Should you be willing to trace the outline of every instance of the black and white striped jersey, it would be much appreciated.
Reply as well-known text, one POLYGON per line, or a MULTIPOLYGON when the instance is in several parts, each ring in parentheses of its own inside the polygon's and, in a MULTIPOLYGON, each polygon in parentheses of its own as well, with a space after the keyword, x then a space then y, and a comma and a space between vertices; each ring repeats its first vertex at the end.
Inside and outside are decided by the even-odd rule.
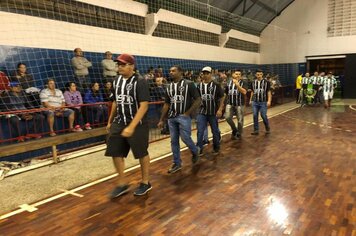
POLYGON ((270 83, 268 80, 264 79, 260 80, 256 79, 252 82, 252 86, 253 96, 252 101, 257 102, 267 102, 268 97, 267 95, 270 90, 270 83))
POLYGON ((199 111, 200 114, 209 115, 215 115, 219 107, 220 99, 224 96, 223 91, 221 87, 217 82, 213 81, 212 81, 208 83, 205 83, 202 82, 197 85, 198 90, 202 100, 201 105, 199 111))
POLYGON ((322 85, 323 87, 323 91, 326 92, 333 92, 337 85, 336 80, 334 77, 325 77, 322 85))
MULTIPOLYGON (((117 107, 117 115, 113 121, 121 124, 128 125, 133 119, 136 114, 139 107, 140 102, 149 101, 149 87, 147 81, 144 79, 139 79, 134 75, 128 79, 124 79, 121 75, 114 80, 113 84, 114 94, 113 92, 114 97, 114 101, 116 101, 117 107)), ((140 122, 141 124, 146 122, 146 114, 140 122)))
POLYGON ((309 84, 310 77, 303 77, 302 80, 301 84, 302 82, 302 85, 306 85, 309 84))
POLYGON ((176 82, 172 82, 168 85, 167 89, 165 102, 171 105, 170 106, 168 113, 168 117, 171 118, 175 117, 181 114, 184 114, 192 105, 195 99, 199 98, 199 93, 196 87, 193 82, 189 81, 190 80, 181 79, 180 81, 176 82))
MULTIPOLYGON (((225 88, 225 92, 227 95, 227 103, 228 105, 237 106, 244 106, 245 104, 245 96, 239 91, 237 87, 234 83, 232 79, 227 83, 227 84, 225 88)), ((247 90, 248 88, 247 82, 242 80, 239 81, 239 85, 245 89, 247 90)))

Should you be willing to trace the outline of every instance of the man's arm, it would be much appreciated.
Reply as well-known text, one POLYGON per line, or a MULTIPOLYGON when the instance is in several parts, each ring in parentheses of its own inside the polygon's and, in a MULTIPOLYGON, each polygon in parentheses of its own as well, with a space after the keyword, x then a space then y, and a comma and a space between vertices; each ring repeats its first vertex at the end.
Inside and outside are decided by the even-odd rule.
POLYGON ((42 102, 42 103, 45 108, 49 108, 49 109, 53 110, 56 108, 53 106, 49 105, 49 103, 47 102, 42 102))
POLYGON ((158 128, 162 128, 165 120, 166 120, 168 112, 170 105, 171 104, 166 103, 165 102, 161 112, 161 116, 158 125, 157 123, 158 128))
POLYGON ((251 91, 250 99, 249 104, 252 104, 253 95, 254 95, 253 91, 251 91))
POLYGON ((236 82, 235 84, 237 87, 240 93, 242 93, 244 96, 247 92, 248 91, 244 88, 240 86, 239 82, 236 82))
POLYGON ((222 114, 224 107, 225 99, 226 95, 225 92, 221 98, 220 97, 220 102, 218 110, 216 115, 219 119, 222 115, 222 114))
POLYGON ((72 62, 73 67, 78 70, 80 70, 86 68, 86 66, 83 66, 80 61, 76 58, 72 58, 71 62, 72 62))
POLYGON ((270 90, 269 90, 267 94, 268 98, 267 105, 268 107, 271 106, 272 94, 270 90))
POLYGON ((143 118, 147 111, 149 106, 148 101, 143 101, 139 103, 140 105, 138 110, 133 119, 127 127, 122 131, 121 135, 124 137, 131 137, 134 132, 136 127, 142 118, 143 118))
POLYGON ((116 65, 113 61, 113 63, 109 62, 107 62, 103 60, 102 63, 103 68, 108 71, 116 71, 116 65))
POLYGON ((112 104, 110 115, 108 119, 108 121, 107 125, 106 130, 109 131, 114 118, 116 117, 117 113, 117 105, 116 101, 113 101, 112 104))
POLYGON ((196 110, 201 104, 201 97, 197 97, 194 101, 192 105, 184 114, 184 115, 189 116, 193 113, 192 112, 196 110))
POLYGON ((165 120, 167 117, 168 112, 170 105, 171 104, 165 103, 164 104, 164 105, 162 109, 161 114, 160 121, 165 121, 165 120))
POLYGON ((83 56, 85 67, 91 67, 92 65, 92 63, 85 58, 83 56))
POLYGON ((188 86, 188 92, 190 95, 194 100, 193 104, 191 106, 184 114, 184 115, 189 116, 201 105, 201 98, 199 92, 197 88, 193 83, 189 83, 188 86))

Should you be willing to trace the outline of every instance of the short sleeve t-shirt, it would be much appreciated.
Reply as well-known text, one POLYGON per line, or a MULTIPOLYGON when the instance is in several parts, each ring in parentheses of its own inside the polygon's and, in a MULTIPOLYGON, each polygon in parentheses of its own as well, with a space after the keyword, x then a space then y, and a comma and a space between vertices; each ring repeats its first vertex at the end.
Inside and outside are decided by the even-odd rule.
POLYGON ((171 105, 170 106, 168 113, 168 117, 171 118, 175 117, 181 114, 184 114, 192 105, 194 101, 195 100, 199 97, 199 93, 196 87, 193 82, 183 79, 181 79, 181 80, 177 82, 173 82, 168 85, 167 90, 165 97, 165 102, 171 105))
MULTIPOLYGON (((140 102, 149 101, 149 87, 147 81, 143 79, 138 79, 134 74, 131 78, 126 79, 121 76, 115 79, 113 83, 113 87, 114 91, 113 96, 117 106, 117 115, 113 121, 120 124, 127 125, 132 121, 138 110, 140 105, 140 102)), ((140 122, 142 124, 147 122, 146 114, 140 122)))

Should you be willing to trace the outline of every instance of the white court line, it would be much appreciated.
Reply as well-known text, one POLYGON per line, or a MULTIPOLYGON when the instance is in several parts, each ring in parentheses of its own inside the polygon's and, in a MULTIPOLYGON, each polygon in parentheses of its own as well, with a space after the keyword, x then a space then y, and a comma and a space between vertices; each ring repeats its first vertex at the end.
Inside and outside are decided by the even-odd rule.
POLYGON ((32 212, 36 211, 37 210, 39 209, 37 208, 27 204, 21 204, 23 205, 18 206, 25 211, 32 212))
POLYGON ((349 108, 352 110, 356 111, 356 108, 352 107, 355 105, 349 105, 349 108))
POLYGON ((58 189, 61 191, 65 193, 69 193, 67 194, 79 197, 84 197, 84 195, 76 193, 76 192, 63 189, 58 189))
MULTIPOLYGON (((71 190, 60 190, 65 192, 56 195, 32 204, 25 204, 21 206, 26 206, 16 210, 0 216, 0 220, 2 220, 10 217, 17 214, 18 214, 28 210, 26 209, 33 209, 39 206, 44 204, 55 200, 67 195, 72 195, 76 192, 89 187, 103 182, 113 178, 117 176, 118 175, 117 173, 110 175, 86 184, 75 188, 71 190)), ((155 162, 163 159, 172 155, 172 153, 171 152, 151 160, 150 163, 154 163, 155 162)), ((300 106, 296 106, 296 107, 291 108, 284 111, 271 116, 269 116, 269 119, 298 108, 300 106)), ((136 169, 141 165, 138 164, 134 166, 129 168, 124 171, 126 173, 136 169)), ((253 122, 248 123, 250 124, 244 125, 244 127, 252 126, 253 122)), ((180 149, 180 151, 183 151, 188 149, 188 147, 185 147, 180 149)), ((231 131, 229 131, 224 133, 221 136, 231 133, 231 131)), ((211 137, 210 140, 212 139, 211 137)))

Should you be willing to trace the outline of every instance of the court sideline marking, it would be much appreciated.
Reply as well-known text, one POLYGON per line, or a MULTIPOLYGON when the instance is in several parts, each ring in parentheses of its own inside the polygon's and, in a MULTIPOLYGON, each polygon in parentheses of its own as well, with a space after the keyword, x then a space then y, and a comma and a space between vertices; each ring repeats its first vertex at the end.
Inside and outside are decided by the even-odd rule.
MULTIPOLYGON (((76 193, 78 191, 106 181, 115 177, 119 174, 115 173, 106 177, 96 180, 75 188, 71 190, 60 190, 64 192, 42 200, 38 202, 31 204, 25 204, 21 205, 19 209, 13 211, 0 216, 0 220, 3 220, 15 215, 23 212, 28 211, 32 212, 38 210, 38 208, 37 207, 44 204, 55 200, 65 196, 68 195, 79 195, 83 196, 83 195, 76 193)), ((269 119, 285 113, 300 107, 299 105, 294 107, 293 107, 281 112, 277 113, 273 115, 269 116, 269 119)), ((172 155, 172 153, 171 152, 151 160, 150 163, 154 163, 155 162, 163 159, 172 155)), ((126 173, 136 169, 140 167, 139 163, 136 165, 131 167, 125 170, 124 173, 126 173)), ((249 124, 244 125, 244 128, 252 125, 254 123, 252 122, 247 123, 249 124)), ((231 131, 227 131, 229 132, 222 133, 221 136, 223 136, 231 133, 231 131)), ((188 149, 188 147, 185 147, 180 149, 180 151, 183 151, 188 149)), ((212 138, 208 139, 212 141, 212 138)))

